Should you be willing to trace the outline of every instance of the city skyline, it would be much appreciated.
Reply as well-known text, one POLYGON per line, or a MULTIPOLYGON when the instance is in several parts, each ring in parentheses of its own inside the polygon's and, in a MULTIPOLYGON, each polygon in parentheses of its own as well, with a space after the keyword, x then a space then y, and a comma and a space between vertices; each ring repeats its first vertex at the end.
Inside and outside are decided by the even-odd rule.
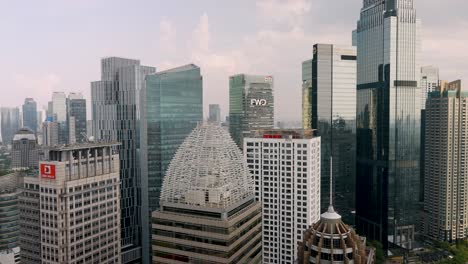
MULTIPOLYGON (((351 30, 355 27, 362 1, 345 1, 338 10, 331 1, 293 0, 283 1, 275 0, 239 1, 228 3, 224 12, 217 10, 215 2, 210 0, 194 3, 184 3, 187 8, 180 10, 180 1, 163 2, 159 1, 145 2, 138 6, 119 2, 112 8, 115 12, 102 16, 100 10, 106 6, 106 1, 61 2, 50 0, 44 5, 32 4, 31 8, 24 10, 15 2, 3 10, 0 22, 0 30, 6 38, 5 46, 9 51, 0 69, 5 73, 0 79, 6 89, 13 91, 0 98, 0 106, 21 106, 25 97, 33 97, 38 103, 38 109, 46 104, 52 91, 81 92, 90 100, 89 82, 100 77, 95 70, 98 66, 98 59, 109 56, 118 56, 140 59, 143 64, 158 66, 158 71, 189 63, 199 64, 205 77, 204 116, 208 116, 208 104, 220 104, 223 117, 227 115, 229 76, 236 73, 269 74, 275 76, 275 98, 288 98, 279 102, 275 110, 277 120, 300 120, 301 81, 300 62, 306 60, 314 43, 334 43, 338 45, 351 45, 351 30), (116 27, 109 28, 108 16, 126 11, 134 19, 112 20, 116 27), (24 38, 35 38, 38 42, 31 48, 24 38), (238 12, 248 14, 242 21, 238 21, 238 12), (274 55, 284 51, 288 51, 288 56, 279 57, 274 55), (328 10, 333 10, 334 15, 330 16, 328 10), (121 34, 119 30, 132 33, 121 34), (137 42, 133 39, 144 39, 137 42)), ((460 0, 453 0, 448 4, 439 6, 437 1, 416 1, 419 16, 423 21, 423 43, 422 65, 435 65, 441 68, 441 79, 464 79, 463 69, 468 67, 468 55, 456 53, 461 49, 467 32, 468 18, 464 17, 462 11, 467 4, 460 0), (439 13, 450 13, 450 16, 440 16, 439 13)))

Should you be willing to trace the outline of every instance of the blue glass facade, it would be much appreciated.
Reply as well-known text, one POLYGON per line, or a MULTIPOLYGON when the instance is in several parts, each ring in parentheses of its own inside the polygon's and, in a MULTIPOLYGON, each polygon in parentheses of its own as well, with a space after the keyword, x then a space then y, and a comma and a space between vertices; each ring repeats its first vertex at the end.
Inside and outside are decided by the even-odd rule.
MULTIPOLYGON (((145 222, 150 219, 150 212, 159 209, 159 202, 161 190, 166 171, 179 146, 190 133, 203 118, 203 98, 202 77, 200 73, 200 68, 194 65, 188 65, 146 76, 146 89, 142 91, 142 96, 141 149, 142 167, 143 195, 148 200, 143 200, 144 214, 149 213, 143 216, 145 222)), ((148 236, 147 245, 149 251, 149 234, 148 236)), ((150 222, 144 226, 150 228, 150 222)))

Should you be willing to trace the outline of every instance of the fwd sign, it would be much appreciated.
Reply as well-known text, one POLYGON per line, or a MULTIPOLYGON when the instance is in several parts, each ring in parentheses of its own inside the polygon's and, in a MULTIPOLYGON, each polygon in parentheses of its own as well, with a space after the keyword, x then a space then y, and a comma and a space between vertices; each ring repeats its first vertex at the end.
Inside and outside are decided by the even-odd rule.
POLYGON ((253 106, 266 106, 267 104, 267 103, 266 99, 251 99, 250 105, 251 104, 253 106))
POLYGON ((43 164, 41 164, 40 169, 41 178, 50 179, 54 179, 56 178, 55 165, 43 164))

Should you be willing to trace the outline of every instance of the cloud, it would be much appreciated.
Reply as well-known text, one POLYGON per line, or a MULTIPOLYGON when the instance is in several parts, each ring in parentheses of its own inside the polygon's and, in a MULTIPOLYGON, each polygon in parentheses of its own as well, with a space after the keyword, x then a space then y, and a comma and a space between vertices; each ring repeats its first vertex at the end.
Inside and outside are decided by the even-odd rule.
POLYGON ((198 50, 205 51, 205 52, 209 50, 210 46, 211 37, 209 20, 208 16, 205 12, 200 18, 197 26, 193 32, 194 47, 198 50))
POLYGON ((38 102, 45 102, 49 101, 53 92, 59 90, 59 85, 61 84, 62 80, 60 76, 54 73, 47 73, 40 75, 30 75, 21 73, 17 73, 12 76, 12 83, 15 88, 15 93, 3 93, 2 97, 7 97, 5 101, 10 102, 14 102, 13 106, 14 105, 19 105, 23 103, 24 98, 28 97, 32 97, 38 102))
POLYGON ((169 52, 173 52, 175 51, 176 41, 177 32, 175 27, 169 19, 164 17, 160 22, 159 27, 159 47, 160 45, 162 51, 169 52))
POLYGON ((305 14, 309 13, 311 9, 312 5, 311 0, 258 0, 256 3, 256 7, 259 14, 267 23, 274 22, 280 24, 285 24, 293 27, 302 24, 303 19, 305 14))

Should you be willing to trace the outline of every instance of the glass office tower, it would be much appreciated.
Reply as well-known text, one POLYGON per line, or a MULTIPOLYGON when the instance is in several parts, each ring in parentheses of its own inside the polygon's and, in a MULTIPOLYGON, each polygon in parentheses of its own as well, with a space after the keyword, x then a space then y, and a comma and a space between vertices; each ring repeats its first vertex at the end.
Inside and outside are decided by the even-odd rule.
POLYGON ((321 212, 326 211, 330 203, 329 191, 330 187, 329 181, 330 173, 330 157, 333 156, 333 199, 337 212, 341 214, 344 220, 350 224, 354 224, 355 198, 355 175, 356 127, 356 47, 339 47, 329 44, 315 44, 314 49, 313 59, 303 62, 303 86, 305 98, 303 107, 304 125, 316 130, 321 139, 321 212))
POLYGON ((70 94, 67 100, 67 118, 69 137, 69 143, 77 143, 75 142, 81 143, 86 141, 88 139, 85 137, 92 135, 87 135, 86 103, 86 100, 84 99, 82 94, 70 93, 70 94))
POLYGON ((35 133, 37 132, 37 123, 38 125, 37 118, 37 104, 34 100, 33 98, 26 98, 24 103, 22 107, 23 113, 23 127, 26 127, 30 129, 35 133))
POLYGON ((142 104, 141 154, 143 195, 143 212, 144 234, 143 241, 145 253, 149 254, 150 225, 149 220, 153 211, 159 209, 159 202, 162 185, 168 167, 179 146, 203 118, 203 79, 198 66, 191 64, 146 76, 146 87, 141 94, 142 104))
POLYGON ((230 134, 233 139, 240 148, 243 148, 243 138, 248 136, 254 131, 264 129, 270 129, 274 128, 274 105, 273 80, 273 76, 265 76, 238 74, 240 75, 231 76, 229 82, 229 110, 230 134))
POLYGON ((155 68, 141 65, 139 60, 128 59, 115 57, 101 59, 101 81, 91 82, 93 126, 93 133, 96 140, 107 141, 117 141, 121 143, 119 147, 121 192, 121 223, 122 263, 140 263, 142 256, 142 225, 141 210, 142 202, 140 164, 139 150, 140 146, 139 138, 140 108, 140 92, 144 87, 145 75, 156 72, 155 68))
POLYGON ((14 108, 2 107, 1 109, 0 107, 1 127, 1 131, 2 143, 6 145, 7 144, 12 144, 13 138, 15 133, 19 130, 20 126, 20 115, 19 108, 14 108))
POLYGON ((417 18, 413 0, 364 0, 360 18, 357 24, 357 174, 356 202, 357 212, 356 224, 359 232, 369 239, 381 241, 386 249, 394 245, 409 248, 413 247, 415 228, 418 218, 418 202, 420 187, 419 167, 420 147, 420 122, 421 92, 419 87, 420 75, 420 22, 417 18))

